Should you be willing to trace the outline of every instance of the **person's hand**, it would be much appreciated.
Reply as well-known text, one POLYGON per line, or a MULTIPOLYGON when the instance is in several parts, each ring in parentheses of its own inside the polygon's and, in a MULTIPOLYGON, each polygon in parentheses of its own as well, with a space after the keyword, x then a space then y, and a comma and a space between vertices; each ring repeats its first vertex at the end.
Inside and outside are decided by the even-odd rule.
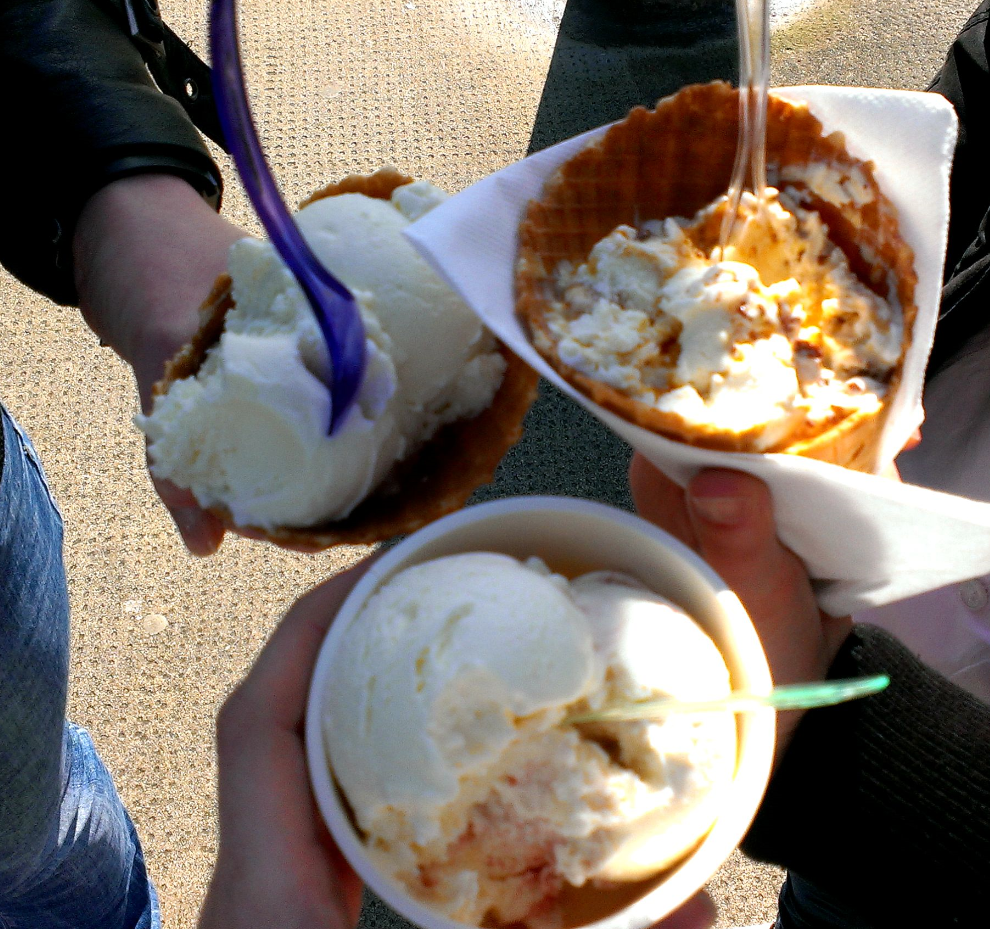
POLYGON ((263 926, 284 929, 351 929, 356 924, 361 902, 361 884, 328 834, 309 787, 303 738, 306 697, 317 654, 330 623, 351 589, 373 560, 369 559, 330 580, 300 598, 283 619, 244 680, 229 697, 218 714, 217 739, 219 770, 219 854, 197 929, 256 929, 263 926))
MULTIPOLYGON (((916 448, 920 443, 922 439, 921 429, 917 427, 908 439, 901 451, 902 453, 916 448)), ((895 460, 880 472, 881 476, 894 480, 898 482, 902 482, 899 470, 895 460)))
MULTIPOLYGON (((165 364, 199 327, 198 311, 220 273, 225 272, 228 246, 247 234, 216 213, 187 182, 171 175, 145 174, 114 181, 92 196, 81 213, 73 239, 74 272, 82 312, 91 329, 133 367, 143 410, 149 410, 152 385, 161 378, 165 364)), ((190 493, 165 482, 154 482, 190 552, 206 556, 218 548, 224 535, 221 522, 198 506, 190 493)))
POLYGON ((717 913, 715 905, 706 892, 700 891, 692 897, 673 913, 654 925, 651 929, 711 929, 715 924, 717 913))
MULTIPOLYGON (((772 500, 767 487, 757 479, 741 472, 719 469, 705 470, 696 476, 685 491, 664 476, 640 455, 635 455, 630 468, 630 486, 637 510, 647 519, 679 538, 699 553, 738 595, 760 636, 776 685, 822 680, 852 626, 848 617, 834 618, 819 611, 803 563, 777 540, 772 500)), ((782 754, 801 715, 797 710, 778 714, 778 759, 782 754)))
MULTIPOLYGON (((351 929, 357 922, 361 901, 361 882, 341 855, 324 826, 309 785, 303 739, 306 697, 316 656, 328 628, 347 595, 374 560, 374 556, 307 593, 287 613, 243 681, 227 700, 218 715, 217 740, 219 767, 219 851, 212 879, 200 915, 197 929, 252 929, 275 926, 284 929, 351 929)), ((656 925, 654 929, 710 929, 715 920, 715 907, 703 891, 656 925)))

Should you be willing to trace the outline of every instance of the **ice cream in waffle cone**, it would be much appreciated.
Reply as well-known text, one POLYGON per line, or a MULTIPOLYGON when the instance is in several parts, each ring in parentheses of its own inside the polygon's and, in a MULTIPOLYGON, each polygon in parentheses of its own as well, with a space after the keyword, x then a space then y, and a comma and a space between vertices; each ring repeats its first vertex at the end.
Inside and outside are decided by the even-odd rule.
MULTIPOLYGON (((152 472, 192 488, 201 504, 237 532, 297 550, 316 551, 340 544, 373 543, 412 531, 464 505, 473 490, 490 481, 502 456, 521 436, 523 417, 535 397, 537 376, 511 352, 484 332, 476 338, 488 340, 452 380, 467 382, 473 394, 464 402, 472 414, 453 420, 448 407, 455 402, 446 395, 461 388, 455 384, 434 404, 439 408, 428 416, 440 425, 424 442, 408 436, 389 437, 348 454, 356 457, 366 452, 371 457, 367 473, 351 479, 362 502, 349 506, 349 512, 308 524, 273 524, 270 516, 261 524, 237 515, 239 501, 224 502, 210 480, 211 465, 224 450, 224 439, 210 439, 210 452, 196 448, 195 437, 182 436, 182 391, 200 390, 195 377, 222 363, 210 357, 225 331, 225 322, 237 303, 230 275, 221 275, 201 309, 200 330, 166 367, 165 376, 154 388, 155 402, 174 393, 179 413, 153 408, 151 416, 139 418, 139 424, 148 436, 152 472), (167 469, 157 470, 164 460, 184 459, 188 480, 184 483, 167 469), (382 470, 376 456, 387 466, 384 475, 371 473, 382 470), (199 485, 193 480, 198 467, 199 485)), ((362 194, 375 200, 389 201, 395 191, 413 184, 412 179, 390 168, 368 176, 351 176, 312 195, 302 206, 346 194, 362 194)), ((270 423, 267 408, 256 418, 257 444, 251 451, 236 450, 242 457, 278 455, 283 444, 280 423, 270 423)), ((376 415, 388 415, 389 389, 404 390, 401 376, 396 387, 362 393, 359 436, 377 427, 369 421, 376 415)), ((395 348, 393 342, 372 317, 363 312, 371 355, 365 380, 381 378, 383 361, 375 362, 377 348, 395 348)), ((272 370, 270 388, 282 390, 280 367, 299 363, 295 346, 285 358, 264 358, 256 364, 272 370)), ((237 418, 237 408, 229 407, 210 421, 210 429, 223 431, 225 422, 237 418)), ((435 188, 420 192, 415 185, 406 190, 415 214, 417 198, 434 196, 435 188)), ((298 390, 320 397, 324 390, 316 379, 298 390)), ((251 360, 248 353, 226 377, 237 379, 251 360)), ((247 275, 247 283, 263 290, 270 278, 247 275)), ((234 336, 250 347, 253 323, 234 336)), ((275 314, 284 313, 285 294, 274 298, 275 314)), ((471 331, 472 320, 459 318, 457 332, 471 331)), ((326 235, 332 236, 349 223, 339 221, 326 235)), ((244 429, 228 445, 250 438, 244 429)), ((242 284, 243 300, 254 300, 254 295, 242 284)), ((356 292, 359 303, 376 299, 356 292)), ((225 460, 220 467, 234 471, 225 460)))
POLYGON ((751 212, 735 253, 719 251, 719 231, 736 150, 739 94, 725 83, 690 86, 649 110, 638 108, 557 169, 528 209, 520 228, 516 283, 517 309, 537 349, 560 374, 597 403, 632 422, 678 441, 724 451, 795 453, 864 471, 876 470, 880 435, 898 385, 916 311, 914 255, 899 233, 896 210, 879 187, 870 164, 850 155, 839 132, 827 135, 806 106, 769 96, 767 162, 770 203, 777 225, 764 235, 753 196, 743 203, 751 212), (689 297, 717 284, 724 326, 702 321, 689 297), (795 400, 780 401, 769 419, 758 415, 761 403, 788 378, 797 391, 795 400), (652 299, 630 273, 673 284, 678 296, 652 299), (816 279, 782 282, 792 270, 777 260, 785 251, 816 279), (718 372, 701 387, 689 379, 697 369, 718 372), (719 417, 706 406, 717 387, 724 402, 719 417), (754 283, 739 263, 752 262, 762 279, 754 283), (708 270, 720 258, 732 259, 731 266, 708 270), (639 259, 649 249, 655 266, 647 267, 639 259), (762 368, 754 360, 762 352, 770 360, 762 368), (682 273, 685 254, 695 270, 682 273))

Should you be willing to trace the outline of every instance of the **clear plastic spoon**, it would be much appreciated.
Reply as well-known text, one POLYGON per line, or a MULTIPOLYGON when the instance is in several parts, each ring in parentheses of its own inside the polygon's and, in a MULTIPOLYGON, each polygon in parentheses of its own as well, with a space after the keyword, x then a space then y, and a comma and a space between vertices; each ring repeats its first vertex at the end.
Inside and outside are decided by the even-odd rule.
POLYGON ((764 695, 741 692, 732 693, 725 697, 709 700, 684 701, 673 698, 636 702, 573 715, 564 719, 565 724, 612 721, 625 721, 658 718, 674 713, 696 713, 716 711, 742 712, 765 708, 780 710, 807 709, 838 704, 877 693, 889 686, 890 678, 886 674, 862 678, 779 686, 764 695))
POLYGON ((263 153, 250 113, 237 38, 236 0, 213 0, 210 19, 210 32, 214 93, 223 132, 249 198, 272 243, 300 286, 312 308, 329 351, 331 366, 329 384, 331 410, 328 432, 332 433, 338 426, 355 398, 363 378, 365 362, 365 338, 363 326, 352 294, 319 261, 304 240, 283 201, 263 153))
POLYGON ((766 185, 766 132, 770 63, 769 0, 736 0, 736 9, 740 54, 739 125, 736 156, 728 192, 728 202, 720 230, 720 253, 731 244, 737 221, 742 194, 748 181, 761 209, 766 185))

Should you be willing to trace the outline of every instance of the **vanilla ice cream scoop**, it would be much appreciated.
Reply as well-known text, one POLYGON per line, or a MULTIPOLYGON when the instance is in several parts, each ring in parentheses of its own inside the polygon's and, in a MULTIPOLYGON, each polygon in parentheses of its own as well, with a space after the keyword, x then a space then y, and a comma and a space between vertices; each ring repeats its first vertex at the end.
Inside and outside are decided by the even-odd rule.
POLYGON ((491 403, 507 365, 493 338, 456 294, 439 279, 402 236, 404 228, 447 196, 426 181, 399 185, 389 200, 348 192, 316 200, 296 214, 299 228, 319 260, 354 293, 365 329, 367 369, 355 403, 333 435, 329 435, 328 351, 308 302, 270 244, 246 238, 232 245, 229 260, 234 305, 224 318, 224 331, 195 376, 176 381, 155 401, 150 415, 135 418, 147 437, 152 474, 190 489, 202 507, 224 507, 237 525, 262 528, 304 527, 344 518, 385 480, 397 462, 410 456, 447 423, 475 417, 491 403))
POLYGON ((472 925, 521 923, 542 929, 560 924, 562 894, 569 887, 602 886, 649 877, 678 861, 705 836, 718 814, 720 797, 733 778, 736 760, 736 723, 732 714, 676 715, 652 721, 566 725, 567 716, 614 703, 665 696, 687 699, 725 696, 730 690, 729 672, 715 644, 687 614, 628 576, 599 572, 568 581, 534 558, 524 563, 498 553, 467 553, 438 559, 400 571, 370 598, 346 630, 329 671, 321 718, 329 762, 373 858, 415 897, 449 917, 472 925))

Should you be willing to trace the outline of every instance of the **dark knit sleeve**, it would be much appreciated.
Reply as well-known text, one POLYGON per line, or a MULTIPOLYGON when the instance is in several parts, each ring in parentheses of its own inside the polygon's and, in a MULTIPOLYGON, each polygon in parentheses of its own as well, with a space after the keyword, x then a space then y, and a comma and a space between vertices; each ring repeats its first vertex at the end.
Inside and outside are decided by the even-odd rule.
POLYGON ((871 626, 856 626, 830 670, 832 679, 887 673, 892 685, 876 697, 807 712, 770 784, 763 805, 742 847, 750 856, 790 868, 873 924, 907 926, 987 926, 990 916, 990 708, 925 666, 888 634, 871 626))
POLYGON ((71 239, 78 215, 89 196, 112 179, 157 170, 183 177, 215 205, 219 202, 221 179, 219 170, 182 105, 156 88, 137 46, 130 40, 111 3, 106 9, 94 0, 0 0, 0 82, 4 89, 4 139, 0 146, 0 166, 5 184, 4 216, 0 222, 0 260, 16 277, 60 303, 76 302, 71 263, 71 239))

